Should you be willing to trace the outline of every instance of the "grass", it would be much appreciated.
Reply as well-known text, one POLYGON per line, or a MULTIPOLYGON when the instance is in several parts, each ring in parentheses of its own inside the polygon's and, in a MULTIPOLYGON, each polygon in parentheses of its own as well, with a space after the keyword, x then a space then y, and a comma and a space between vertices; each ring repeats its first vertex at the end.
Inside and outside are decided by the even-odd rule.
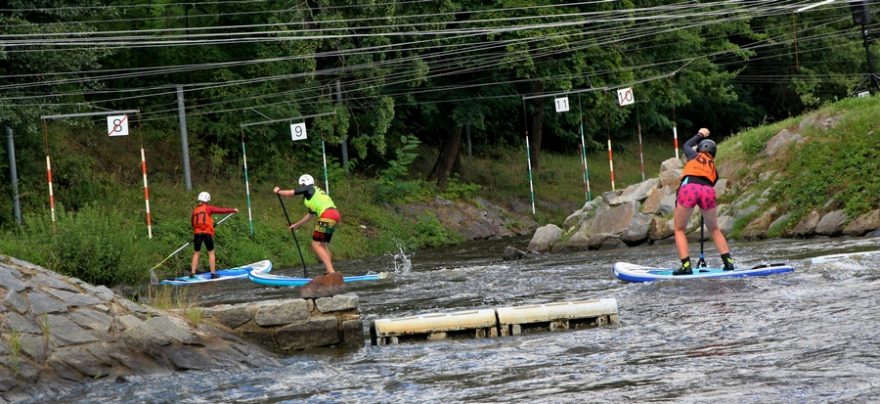
POLYGON ((11 330, 6 333, 10 362, 13 372, 18 376, 21 372, 20 366, 21 354, 21 333, 16 330, 11 330))
POLYGON ((758 128, 749 129, 729 139, 719 149, 719 160, 740 162, 736 177, 739 194, 749 191, 756 193, 772 185, 774 191, 765 205, 777 205, 781 212, 790 214, 790 219, 770 230, 771 235, 781 234, 811 210, 825 211, 843 208, 850 220, 880 206, 880 177, 873 174, 880 171, 880 150, 877 139, 880 134, 880 124, 876 112, 880 106, 880 97, 851 98, 827 105, 807 114, 758 128), (806 141, 800 146, 789 149, 786 159, 772 162, 759 155, 769 139, 784 128, 798 132, 806 141), (760 184, 758 173, 765 171, 779 172, 781 176, 775 184, 760 184), (803 125, 803 120, 808 118, 813 122, 809 125, 803 125))

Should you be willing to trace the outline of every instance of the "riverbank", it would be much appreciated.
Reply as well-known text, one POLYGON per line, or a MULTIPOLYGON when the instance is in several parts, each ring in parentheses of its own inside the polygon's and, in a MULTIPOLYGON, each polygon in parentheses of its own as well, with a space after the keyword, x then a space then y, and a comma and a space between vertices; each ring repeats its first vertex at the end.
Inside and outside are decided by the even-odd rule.
MULTIPOLYGON (((718 225, 729 239, 762 239, 780 237, 859 236, 880 234, 880 192, 880 178, 864 174, 880 171, 880 158, 876 138, 880 130, 880 121, 875 118, 880 99, 875 97, 868 99, 848 99, 825 107, 806 115, 734 135, 718 145, 717 168, 720 178, 715 187, 718 198, 718 225)), ((672 214, 675 206, 675 196, 684 161, 672 158, 661 163, 658 176, 616 192, 606 192, 573 213, 559 226, 552 223, 541 227, 535 232, 529 247, 532 252, 593 250, 667 241, 673 236, 672 214)), ((699 229, 699 210, 689 220, 688 232, 695 238, 699 229)))

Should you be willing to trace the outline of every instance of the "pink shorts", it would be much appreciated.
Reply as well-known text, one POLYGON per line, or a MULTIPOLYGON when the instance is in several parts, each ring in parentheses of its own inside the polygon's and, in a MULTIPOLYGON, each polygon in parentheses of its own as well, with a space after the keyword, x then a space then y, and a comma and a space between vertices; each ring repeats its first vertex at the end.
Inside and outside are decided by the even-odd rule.
POLYGON ((713 186, 698 184, 685 184, 680 187, 677 197, 677 204, 686 208, 692 208, 695 206, 699 206, 701 210, 710 210, 716 208, 717 206, 715 191, 713 186))

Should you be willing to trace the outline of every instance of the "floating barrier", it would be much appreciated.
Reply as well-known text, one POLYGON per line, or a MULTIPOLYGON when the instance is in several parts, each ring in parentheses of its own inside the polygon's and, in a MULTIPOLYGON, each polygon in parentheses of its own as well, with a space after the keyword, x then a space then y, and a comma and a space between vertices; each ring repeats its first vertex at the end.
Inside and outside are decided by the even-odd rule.
POLYGON ((496 309, 501 336, 514 335, 533 330, 550 331, 584 328, 619 323, 617 299, 600 299, 598 300, 564 302, 500 308, 496 309))
POLYGON ((411 340, 439 340, 457 337, 464 337, 481 338, 497 336, 497 322, 495 310, 491 309, 481 309, 447 313, 438 313, 413 316, 396 319, 383 319, 375 320, 371 326, 371 342, 375 345, 397 344, 402 341, 411 340))
POLYGON ((483 338, 516 335, 527 332, 563 330, 602 326, 619 323, 617 299, 599 299, 594 300, 552 303, 490 309, 471 310, 448 313, 433 313, 394 319, 378 319, 372 322, 370 329, 371 341, 373 345, 387 345, 410 341, 428 341, 459 338, 483 338))

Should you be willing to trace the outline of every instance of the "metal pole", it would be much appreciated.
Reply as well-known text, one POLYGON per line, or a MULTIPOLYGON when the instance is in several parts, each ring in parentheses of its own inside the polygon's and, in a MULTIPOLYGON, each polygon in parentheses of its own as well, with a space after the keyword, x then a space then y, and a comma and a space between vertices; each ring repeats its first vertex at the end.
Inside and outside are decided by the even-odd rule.
POLYGON ((328 195, 330 195, 329 182, 327 164, 327 163, 325 143, 322 139, 321 144, 322 148, 323 166, 324 176, 325 190, 328 195))
MULTIPOLYGON (((341 143, 341 149, 342 157, 343 169, 347 174, 349 167, 349 161, 347 145, 347 137, 344 137, 341 143)), ((337 79, 336 84, 337 100, 340 105, 342 105, 342 100, 341 83, 339 79, 337 79)))
POLYGON ((188 141, 187 125, 186 120, 184 98, 183 87, 178 85, 177 90, 178 111, 180 131, 182 156, 183 164, 185 187, 186 191, 192 191, 192 186, 190 164, 188 141))
POLYGON ((589 172, 587 159, 586 154, 586 149, 583 125, 583 112, 580 98, 580 94, 578 94, 578 106, 580 117, 579 127, 579 131, 581 139, 581 145, 580 145, 583 170, 583 178, 585 189, 585 195, 587 202, 591 201, 591 192, 589 178, 589 172))
POLYGON ((532 171, 530 159, 530 153, 529 138, 527 134, 525 137, 527 155, 528 173, 530 188, 531 204, 533 216, 536 214, 535 203, 535 195, 533 183, 532 171))
POLYGON ((467 150, 468 156, 472 156, 472 145, 470 129, 470 125, 468 123, 465 127, 466 138, 467 142, 467 150))
POLYGON ((44 147, 46 156, 47 176, 49 195, 50 214, 51 218, 53 235, 55 234, 56 226, 55 206, 53 185, 50 154, 48 144, 48 128, 46 120, 44 118, 42 122, 44 137, 44 147))
POLYGON ((645 181, 644 155, 643 150, 643 142, 641 130, 639 109, 639 105, 636 103, 637 115, 637 128, 640 153, 639 152, 640 159, 640 163, 641 175, 642 181, 645 181))
POLYGON ((246 148, 244 135, 244 131, 245 130, 241 129, 241 143, 242 149, 243 167, 244 177, 246 192, 246 200, 248 213, 248 217, 250 237, 253 241, 254 237, 254 229, 252 215, 251 201, 249 183, 248 171, 246 153, 246 148))
POLYGON ((149 197, 149 193, 147 173, 147 166, 145 157, 145 153, 143 141, 144 140, 141 115, 137 111, 138 121, 138 126, 140 134, 141 147, 140 148, 142 172, 143 177, 146 217, 146 221, 148 232, 148 238, 152 240, 152 224, 149 197))
POLYGON ((862 28, 863 30, 862 32, 864 40, 864 46, 866 50, 867 61, 868 65, 870 81, 873 89, 876 93, 880 88, 880 82, 879 84, 876 72, 874 68, 874 63, 870 48, 870 43, 871 39, 870 34, 867 28, 863 24, 862 28))
POLYGON ((13 194, 14 215, 17 225, 21 225, 22 224, 19 192, 17 174, 13 131, 11 127, 7 126, 6 125, 7 147, 9 162, 9 167, 11 186, 13 194))

